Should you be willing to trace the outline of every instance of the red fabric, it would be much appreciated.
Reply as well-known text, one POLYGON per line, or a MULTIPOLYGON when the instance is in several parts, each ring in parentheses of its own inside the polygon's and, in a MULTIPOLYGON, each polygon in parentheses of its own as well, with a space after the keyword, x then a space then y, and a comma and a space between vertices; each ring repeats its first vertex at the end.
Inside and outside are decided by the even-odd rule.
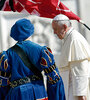
MULTIPOLYGON (((41 17, 52 18, 59 14, 63 14, 69 17, 69 19, 74 20, 78 20, 79 22, 80 18, 67 8, 61 1, 57 0, 13 0, 13 3, 14 11, 22 12, 22 10, 26 10, 28 13, 37 15, 41 17)), ((6 10, 10 10, 10 6, 9 9, 4 9, 6 10)))
POLYGON ((6 2, 5 4, 4 11, 11 11, 9 4, 9 2, 6 2))
POLYGON ((20 12, 23 10, 23 6, 18 2, 15 6, 15 7, 19 13, 20 12))
POLYGON ((59 6, 59 8, 63 9, 61 10, 61 14, 63 14, 69 17, 69 19, 76 20, 78 20, 79 22, 80 18, 71 11, 61 2, 59 6), (67 11, 62 11, 64 10, 69 10, 67 11))
POLYGON ((41 100, 48 100, 48 98, 43 98, 45 99, 38 99, 41 100))
POLYGON ((41 63, 40 64, 44 66, 47 66, 47 62, 45 58, 42 57, 41 59, 41 63))
POLYGON ((44 100, 48 100, 48 98, 44 98, 46 99, 41 99, 44 100))

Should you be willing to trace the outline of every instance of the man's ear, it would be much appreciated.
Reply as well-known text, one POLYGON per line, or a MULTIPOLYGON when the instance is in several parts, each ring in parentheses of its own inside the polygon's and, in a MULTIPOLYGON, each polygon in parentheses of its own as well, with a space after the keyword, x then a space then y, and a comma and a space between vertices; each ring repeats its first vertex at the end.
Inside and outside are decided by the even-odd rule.
POLYGON ((67 25, 66 24, 63 25, 64 27, 65 32, 67 29, 67 25))

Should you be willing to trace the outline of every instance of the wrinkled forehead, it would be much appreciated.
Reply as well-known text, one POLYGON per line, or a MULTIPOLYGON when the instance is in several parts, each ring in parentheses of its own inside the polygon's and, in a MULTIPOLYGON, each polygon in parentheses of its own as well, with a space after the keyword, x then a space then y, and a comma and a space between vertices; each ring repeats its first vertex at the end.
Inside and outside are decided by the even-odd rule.
POLYGON ((52 21, 52 28, 55 30, 59 28, 60 28, 60 27, 57 22, 58 21, 52 21))
POLYGON ((52 27, 56 27, 61 26, 59 25, 57 20, 53 20, 52 23, 52 27))
POLYGON ((52 25, 57 25, 58 23, 58 21, 54 20, 52 21, 52 25))

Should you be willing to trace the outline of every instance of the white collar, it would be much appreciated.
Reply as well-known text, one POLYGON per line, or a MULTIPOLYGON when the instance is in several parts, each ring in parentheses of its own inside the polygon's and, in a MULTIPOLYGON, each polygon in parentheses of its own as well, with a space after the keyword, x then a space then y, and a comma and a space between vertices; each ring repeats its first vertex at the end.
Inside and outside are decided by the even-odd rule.
POLYGON ((67 38, 74 28, 72 26, 66 33, 63 40, 65 41, 63 42, 65 42, 67 38))

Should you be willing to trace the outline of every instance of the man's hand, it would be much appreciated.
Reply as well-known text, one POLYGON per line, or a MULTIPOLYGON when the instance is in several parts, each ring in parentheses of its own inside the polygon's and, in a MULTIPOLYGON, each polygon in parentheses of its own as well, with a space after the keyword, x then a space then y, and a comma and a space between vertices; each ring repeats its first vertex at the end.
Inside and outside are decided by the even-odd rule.
POLYGON ((79 95, 78 100, 87 100, 86 97, 87 96, 80 96, 79 95))

